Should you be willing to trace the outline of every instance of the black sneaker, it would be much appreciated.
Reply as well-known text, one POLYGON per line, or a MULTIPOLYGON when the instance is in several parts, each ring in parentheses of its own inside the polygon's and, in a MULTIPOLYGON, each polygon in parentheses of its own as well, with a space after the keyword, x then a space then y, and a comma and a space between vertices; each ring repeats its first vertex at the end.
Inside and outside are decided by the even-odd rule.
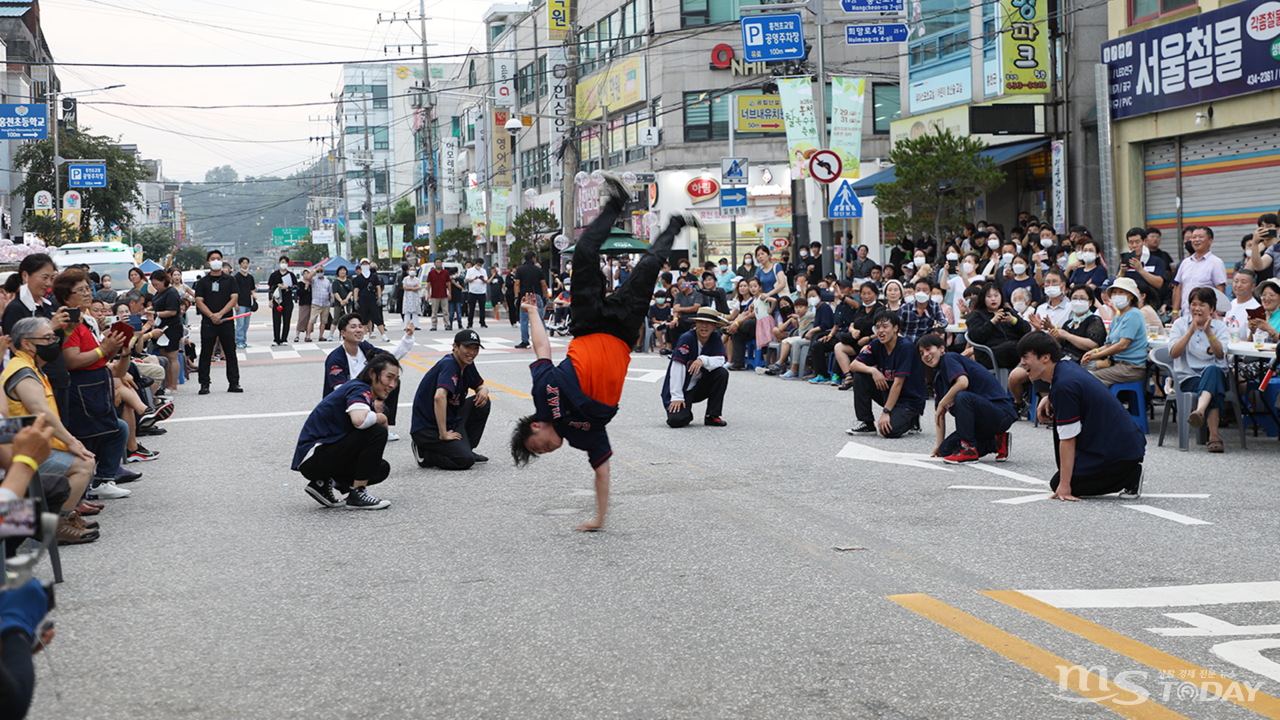
POLYGON ((912 423, 907 432, 909 434, 918 434, 922 433, 922 429, 920 423, 919 417, 918 416, 912 420, 912 423))
POLYGON ((527 349, 531 347, 530 343, 524 342, 520 342, 513 347, 516 349, 527 349))
POLYGON ((354 488, 347 496, 344 504, 347 509, 366 510, 371 510, 384 509, 390 505, 389 501, 376 498, 368 493, 366 487, 354 488))
POLYGON ((472 454, 475 463, 486 463, 490 460, 488 457, 474 452, 472 454))
POLYGON ((728 370, 733 371, 744 371, 747 369, 745 363, 734 363, 728 367, 728 370))
POLYGON ((706 426, 719 427, 726 427, 728 422, 719 417, 707 417, 703 419, 706 426))
POLYGON ((165 420, 172 416, 174 409, 174 404, 170 401, 157 404, 157 407, 150 409, 142 414, 137 421, 138 428, 152 426, 157 422, 165 420))
POLYGON ((237 382, 236 384, 231 384, 228 389, 228 393, 243 393, 243 390, 237 382))
POLYGON ((1124 489, 1119 496, 1122 499, 1136 499, 1140 497, 1144 474, 1144 470, 1140 467, 1139 476, 1136 482, 1133 486, 1124 489))
POLYGON ((139 437, 144 436, 157 436, 166 434, 167 430, 160 427, 153 426, 146 428, 138 428, 136 433, 139 437))
POLYGON ((202 384, 198 392, 198 395, 205 395, 210 394, 210 386, 207 384, 202 384))
POLYGON ((600 192, 600 198, 605 203, 616 203, 620 209, 630 200, 631 195, 629 190, 618 175, 611 173, 602 173, 604 182, 600 192))
POLYGON ((845 431, 847 435, 864 434, 868 434, 877 432, 876 428, 871 423, 860 422, 856 426, 845 431))
POLYGON ((306 487, 306 492, 324 507, 333 508, 341 507, 346 503, 335 494, 332 480, 322 482, 310 481, 306 487))

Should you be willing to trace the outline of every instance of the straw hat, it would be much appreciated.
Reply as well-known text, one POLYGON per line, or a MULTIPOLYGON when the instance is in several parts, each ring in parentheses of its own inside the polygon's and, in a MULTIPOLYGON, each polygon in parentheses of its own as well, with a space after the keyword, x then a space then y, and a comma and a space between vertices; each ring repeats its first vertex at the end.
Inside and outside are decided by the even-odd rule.
POLYGON ((713 308, 707 307, 701 307, 692 317, 693 322, 711 322, 718 326, 722 326, 727 325, 727 320, 717 311, 713 308))

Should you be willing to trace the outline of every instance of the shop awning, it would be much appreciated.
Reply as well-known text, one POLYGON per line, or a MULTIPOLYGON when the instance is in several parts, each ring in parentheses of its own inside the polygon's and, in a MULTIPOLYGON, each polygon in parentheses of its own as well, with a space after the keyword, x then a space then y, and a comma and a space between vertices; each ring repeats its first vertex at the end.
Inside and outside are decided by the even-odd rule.
MULTIPOLYGON (((600 253, 605 255, 634 253, 647 251, 649 247, 649 242, 637 238, 623 230, 614 227, 602 245, 600 253)), ((562 251, 562 255, 571 255, 576 247, 576 244, 562 251)))
MULTIPOLYGON (((995 166, 999 167, 1027 156, 1039 151, 1049 143, 1047 139, 1037 140, 985 149, 981 154, 992 159, 995 166)), ((875 195, 875 185, 896 181, 896 167, 891 167, 856 181, 852 186, 856 195, 860 197, 869 197, 875 195)))

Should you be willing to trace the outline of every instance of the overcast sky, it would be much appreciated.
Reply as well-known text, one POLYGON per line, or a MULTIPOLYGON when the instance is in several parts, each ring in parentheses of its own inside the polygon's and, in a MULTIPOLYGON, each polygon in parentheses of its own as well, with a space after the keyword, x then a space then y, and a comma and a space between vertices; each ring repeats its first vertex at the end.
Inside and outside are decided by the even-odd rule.
MULTIPOLYGON (((243 176, 286 175, 306 165, 321 149, 307 138, 329 134, 333 104, 287 108, 240 108, 220 110, 136 107, 140 105, 251 105, 329 102, 341 79, 340 66, 233 69, 149 69, 90 67, 58 68, 65 92, 123 83, 126 87, 81 98, 79 121, 96 132, 138 145, 143 157, 161 159, 166 178, 201 182, 207 169, 229 163, 243 176)), ((384 46, 417 42, 418 23, 377 23, 378 15, 418 13, 419 0, 389 0, 385 6, 370 0, 40 0, 44 32, 56 62, 167 64, 217 64, 328 61, 372 61, 400 56, 394 47, 385 55, 384 46)), ((491 3, 474 0, 426 0, 431 56, 461 53, 484 44, 481 17, 491 3)), ((403 56, 421 52, 405 47, 403 56)))

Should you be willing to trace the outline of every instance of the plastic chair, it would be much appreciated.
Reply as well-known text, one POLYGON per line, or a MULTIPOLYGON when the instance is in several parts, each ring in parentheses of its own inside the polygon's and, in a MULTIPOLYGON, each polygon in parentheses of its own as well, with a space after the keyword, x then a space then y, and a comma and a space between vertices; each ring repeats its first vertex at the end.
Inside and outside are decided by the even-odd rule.
POLYGON ((752 369, 761 366, 760 354, 755 340, 753 339, 744 343, 744 353, 743 362, 747 368, 752 369))
POLYGON ((996 360, 994 353, 990 347, 977 343, 970 339, 966 332, 963 336, 965 341, 974 348, 975 358, 979 355, 984 355, 989 359, 991 367, 991 371, 1002 387, 1007 388, 1009 383, 1010 369, 1000 368, 996 360))
MULTIPOLYGON (((1173 380, 1174 392, 1166 399, 1158 445, 1162 447, 1169 420, 1172 403, 1178 425, 1179 441, 1179 450, 1188 451, 1190 442, 1190 426, 1187 420, 1198 399, 1195 393, 1181 391, 1180 379, 1174 371, 1168 347, 1154 349, 1151 354, 1151 361, 1173 380)), ((1228 373, 1227 391, 1224 400, 1224 404, 1229 403, 1236 409, 1236 420, 1240 430, 1241 448, 1246 449, 1246 439, 1242 411, 1242 405, 1235 387, 1236 383, 1233 375, 1228 373)))
MULTIPOLYGON (((42 506, 45 512, 58 513, 59 508, 50 508, 38 473, 32 476, 27 488, 27 498, 39 501, 38 505, 42 506)), ((57 540, 50 543, 48 555, 54 575, 55 583, 63 583, 63 576, 57 540)))
POLYGON ((1146 410, 1146 380, 1124 383, 1117 383, 1110 386, 1111 393, 1124 405, 1124 401, 1119 397, 1123 393, 1131 393, 1133 397, 1127 408, 1138 427, 1142 429, 1144 435, 1149 433, 1149 428, 1146 410))
POLYGON ((642 342, 640 349, 640 353, 649 353, 653 343, 655 333, 652 325, 646 324, 642 342))

